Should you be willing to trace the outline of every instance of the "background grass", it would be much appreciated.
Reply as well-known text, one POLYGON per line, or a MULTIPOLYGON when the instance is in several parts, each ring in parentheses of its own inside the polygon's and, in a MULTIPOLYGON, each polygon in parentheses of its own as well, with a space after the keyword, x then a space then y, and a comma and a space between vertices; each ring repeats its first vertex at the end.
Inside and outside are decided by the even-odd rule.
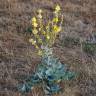
MULTIPOLYGON (((96 33, 96 1, 94 0, 0 0, 0 96, 22 96, 24 95, 20 94, 16 88, 17 85, 25 80, 27 76, 31 75, 31 74, 35 69, 37 65, 40 61, 40 57, 39 57, 35 54, 35 50, 31 44, 29 44, 28 39, 30 36, 30 34, 26 32, 26 31, 30 25, 30 20, 33 15, 36 15, 36 12, 37 8, 42 8, 46 13, 44 17, 46 21, 46 16, 48 17, 49 14, 51 14, 56 3, 60 4, 62 8, 62 14, 64 15, 64 19, 63 30, 58 37, 53 47, 54 51, 54 55, 56 55, 56 57, 60 58, 61 62, 67 64, 70 69, 70 70, 74 71, 78 73, 78 77, 75 79, 71 81, 65 81, 61 83, 62 87, 64 88, 64 92, 60 94, 56 95, 57 96, 96 96, 96 56, 94 55, 89 55, 82 49, 81 42, 84 42, 96 33), (65 44, 71 45, 69 47, 67 46, 61 46, 62 42, 66 37, 74 38, 70 40, 65 44), (79 38, 80 42, 80 46, 74 45, 74 42, 75 38, 79 38), (68 42, 71 41, 73 42, 68 42)), ((27 96, 43 96, 43 94, 42 89, 38 87, 39 88, 34 88, 32 92, 29 93, 25 95, 27 96)))

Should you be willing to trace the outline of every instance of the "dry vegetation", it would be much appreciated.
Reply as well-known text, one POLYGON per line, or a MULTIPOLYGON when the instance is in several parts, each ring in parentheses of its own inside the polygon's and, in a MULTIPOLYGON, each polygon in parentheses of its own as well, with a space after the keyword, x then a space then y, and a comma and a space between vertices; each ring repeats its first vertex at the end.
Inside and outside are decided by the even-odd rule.
MULTIPOLYGON (((34 48, 28 42, 27 37, 29 37, 27 32, 26 31, 30 23, 31 22, 29 22, 32 16, 34 15, 37 8, 41 8, 45 11, 49 13, 53 11, 53 6, 57 3, 59 3, 62 7, 65 20, 64 21, 64 32, 61 32, 61 33, 54 46, 54 53, 61 61, 62 62, 68 65, 70 69, 78 73, 78 77, 70 82, 68 81, 63 82, 62 86, 64 86, 64 93, 56 96, 96 96, 96 56, 90 56, 84 52, 82 50, 80 46, 70 47, 64 47, 60 45, 60 43, 65 37, 69 36, 73 38, 80 38, 81 40, 85 40, 91 35, 95 33, 96 33, 96 0, 0 0, 0 96, 23 96, 17 90, 17 84, 24 81, 25 77, 30 75, 34 70, 36 65, 40 62, 40 58, 34 53, 34 48)), ((43 96, 42 90, 40 88, 36 88, 31 92, 25 95, 28 96, 43 96)))

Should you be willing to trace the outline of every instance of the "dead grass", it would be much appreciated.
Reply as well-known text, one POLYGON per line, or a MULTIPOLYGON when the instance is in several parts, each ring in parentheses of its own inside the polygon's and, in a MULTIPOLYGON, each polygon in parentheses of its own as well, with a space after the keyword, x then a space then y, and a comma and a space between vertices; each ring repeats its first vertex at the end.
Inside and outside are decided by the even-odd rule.
MULTIPOLYGON (((36 8, 41 8, 45 10, 45 11, 49 13, 53 11, 53 6, 58 2, 62 7, 63 11, 61 12, 63 13, 65 18, 64 25, 64 32, 62 31, 55 45, 54 46, 54 54, 58 57, 60 58, 61 62, 67 64, 70 69, 70 70, 74 71, 78 73, 78 77, 75 79, 69 82, 70 81, 64 81, 62 85, 64 88, 64 93, 55 96, 96 96, 96 57, 88 56, 82 51, 80 47, 70 48, 63 47, 59 45, 59 43, 64 36, 68 36, 80 38, 84 40, 90 35, 94 32, 95 34, 96 30, 96 1, 94 0, 42 0, 0 0, 0 96, 23 96, 23 95, 19 93, 16 87, 18 83, 23 82, 26 78, 26 76, 30 75, 35 69, 37 64, 40 62, 40 57, 37 56, 34 52, 34 48, 28 42, 27 38, 29 37, 27 33, 26 34, 26 30, 30 24, 30 20, 33 15, 37 13, 34 12, 38 9, 36 8)), ((36 88, 30 93, 26 94, 26 96, 43 96, 43 91, 39 89, 41 88, 36 88)))

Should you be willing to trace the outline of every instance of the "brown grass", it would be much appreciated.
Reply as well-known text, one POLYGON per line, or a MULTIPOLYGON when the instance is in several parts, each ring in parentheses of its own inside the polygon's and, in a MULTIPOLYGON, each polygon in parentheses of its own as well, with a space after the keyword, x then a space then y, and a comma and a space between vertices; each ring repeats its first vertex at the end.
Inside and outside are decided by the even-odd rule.
MULTIPOLYGON (((64 81, 63 83, 64 91, 65 92, 55 96, 96 96, 96 57, 90 56, 90 57, 81 50, 81 48, 77 47, 73 48, 69 48, 63 47, 59 45, 60 40, 63 39, 63 36, 68 36, 82 38, 80 39, 85 40, 88 36, 94 32, 96 32, 96 1, 94 0, 39 0, 0 0, 0 96, 24 96, 18 92, 16 88, 16 87, 20 82, 24 81, 25 77, 29 75, 35 70, 36 66, 40 61, 40 57, 39 57, 35 54, 34 49, 28 42, 28 34, 25 34, 27 29, 30 24, 30 20, 33 15, 37 13, 34 12, 38 9, 36 8, 41 8, 45 11, 49 13, 52 12, 53 8, 56 3, 59 3, 62 7, 65 20, 64 21, 64 32, 62 31, 55 45, 54 46, 54 54, 59 58, 60 58, 61 62, 65 63, 69 66, 70 70, 74 71, 78 73, 78 77, 75 79, 69 82, 70 81, 64 81)), ((26 96, 43 96, 43 91, 39 89, 41 88, 36 88, 30 93, 26 94, 26 96)))

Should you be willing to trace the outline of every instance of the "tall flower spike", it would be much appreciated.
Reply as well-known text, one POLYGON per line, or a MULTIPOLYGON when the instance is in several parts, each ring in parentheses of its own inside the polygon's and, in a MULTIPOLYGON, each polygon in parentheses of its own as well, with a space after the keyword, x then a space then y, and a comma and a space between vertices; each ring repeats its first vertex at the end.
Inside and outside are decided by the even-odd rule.
POLYGON ((60 85, 59 87, 59 83, 64 80, 70 80, 77 75, 73 72, 71 72, 67 69, 66 65, 62 64, 59 60, 59 59, 54 57, 52 50, 52 46, 54 43, 58 34, 61 30, 63 21, 63 15, 62 18, 59 18, 61 15, 59 11, 61 10, 59 5, 57 5, 54 11, 55 11, 54 14, 55 12, 53 19, 49 18, 48 22, 43 22, 42 17, 42 11, 40 8, 38 11, 38 16, 32 18, 32 22, 31 20, 32 26, 32 30, 31 28, 33 35, 32 33, 33 38, 29 39, 29 42, 35 47, 38 52, 38 55, 41 56, 41 63, 39 64, 38 65, 34 73, 27 79, 23 85, 18 86, 20 91, 23 93, 26 93, 32 90, 33 87, 34 89, 34 86, 40 84, 41 87, 42 85, 43 92, 44 90, 46 96, 52 96, 56 94, 56 95, 60 95, 56 93, 60 93, 58 92, 62 91, 60 85), (37 17, 37 20, 36 18, 37 17))

